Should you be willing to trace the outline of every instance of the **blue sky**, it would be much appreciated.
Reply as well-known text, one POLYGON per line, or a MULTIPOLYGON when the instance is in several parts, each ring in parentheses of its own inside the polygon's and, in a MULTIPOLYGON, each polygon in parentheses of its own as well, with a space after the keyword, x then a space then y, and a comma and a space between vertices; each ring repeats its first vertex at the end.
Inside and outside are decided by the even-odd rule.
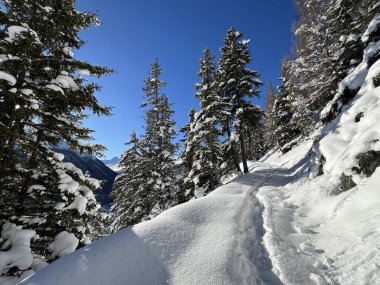
MULTIPOLYGON (((104 145, 109 149, 105 153, 107 158, 120 155, 125 149, 124 143, 127 141, 132 130, 141 131, 143 123, 142 111, 139 106, 143 99, 142 87, 152 62, 158 57, 163 70, 162 79, 168 82, 165 92, 174 105, 177 130, 187 122, 189 109, 193 106, 197 106, 197 102, 194 98, 194 83, 199 82, 196 73, 199 68, 198 60, 202 55, 203 50, 207 45, 219 58, 219 49, 222 45, 227 29, 232 26, 244 34, 244 38, 251 39, 250 46, 253 60, 250 68, 260 72, 262 81, 266 83, 271 79, 277 86, 280 73, 281 59, 290 55, 290 48, 292 39, 291 26, 295 16, 292 0, 117 0, 78 0, 78 9, 88 11, 97 11, 102 25, 82 32, 81 37, 88 43, 75 53, 77 58, 84 59, 94 64, 104 65, 114 69, 116 73, 96 81, 104 87, 97 97, 102 104, 114 107, 112 117, 92 117, 85 121, 85 125, 96 131, 94 135, 96 142, 104 145)), ((254 102, 263 105, 267 86, 263 86, 261 99, 254 102)))

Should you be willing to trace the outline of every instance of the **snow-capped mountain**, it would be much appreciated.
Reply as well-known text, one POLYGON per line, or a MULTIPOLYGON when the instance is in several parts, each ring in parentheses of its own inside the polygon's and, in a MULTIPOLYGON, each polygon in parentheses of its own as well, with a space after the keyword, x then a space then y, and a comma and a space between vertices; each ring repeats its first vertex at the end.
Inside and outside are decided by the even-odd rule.
POLYGON ((107 160, 108 159, 102 160, 101 160, 106 166, 112 170, 117 173, 119 173, 121 169, 119 165, 120 159, 120 158, 115 156, 111 159, 107 160))

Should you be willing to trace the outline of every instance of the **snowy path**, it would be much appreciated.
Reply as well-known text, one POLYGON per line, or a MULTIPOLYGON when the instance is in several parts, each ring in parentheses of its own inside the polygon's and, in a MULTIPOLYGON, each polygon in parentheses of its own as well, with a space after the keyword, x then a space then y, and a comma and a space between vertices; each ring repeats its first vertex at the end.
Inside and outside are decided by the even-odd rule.
POLYGON ((273 270, 279 277, 284 284, 326 284, 326 280, 323 276, 323 265, 318 261, 323 259, 323 250, 315 248, 313 240, 313 236, 318 233, 313 229, 305 226, 296 222, 296 217, 303 214, 297 212, 298 205, 286 202, 287 196, 282 190, 282 186, 286 185, 290 180, 294 179, 294 173, 288 170, 276 169, 271 178, 264 186, 260 188, 257 197, 264 207, 263 217, 266 234, 264 237, 264 243, 268 251, 273 264, 273 270))
POLYGON ((272 271, 272 265, 262 241, 265 232, 263 226, 262 216, 263 208, 255 196, 258 190, 272 174, 272 168, 263 164, 254 164, 255 171, 245 175, 226 185, 221 187, 206 197, 172 208, 154 219, 117 233, 59 260, 41 271, 24 283, 27 284, 50 284, 54 275, 54 284, 185 284, 282 284, 278 278, 272 271))
POLYGON ((311 172, 312 160, 309 143, 295 150, 279 162, 284 168, 258 162, 251 165, 251 172, 217 189, 206 197, 191 201, 168 210, 152 220, 121 231, 73 253, 44 268, 22 284, 37 285, 93 285, 102 284, 139 285, 170 284, 180 285, 205 284, 216 285, 265 284, 271 285, 348 284, 380 284, 380 234, 378 185, 380 185, 380 169, 375 173, 374 178, 359 191, 355 189, 338 195, 330 195, 335 186, 324 176, 313 179, 308 178, 311 172))

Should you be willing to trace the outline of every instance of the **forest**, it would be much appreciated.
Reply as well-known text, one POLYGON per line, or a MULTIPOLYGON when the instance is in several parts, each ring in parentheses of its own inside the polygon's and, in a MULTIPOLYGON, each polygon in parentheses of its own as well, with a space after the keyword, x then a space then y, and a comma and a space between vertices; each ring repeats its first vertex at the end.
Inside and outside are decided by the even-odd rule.
POLYGON ((292 23, 293 42, 289 56, 282 58, 280 84, 268 82, 263 93, 260 70, 254 71, 255 59, 251 43, 237 27, 228 28, 218 54, 206 46, 199 62, 194 94, 198 104, 188 111, 187 124, 176 130, 173 105, 165 92, 167 83, 161 76, 171 66, 162 66, 158 57, 146 69, 147 76, 143 82, 140 111, 143 117, 143 128, 131 133, 119 162, 119 171, 112 186, 110 208, 103 207, 97 197, 104 183, 65 159, 66 154, 58 150, 62 145, 79 156, 100 158, 106 147, 93 140, 93 131, 82 122, 90 116, 112 116, 112 108, 101 104, 97 96, 101 87, 96 78, 113 75, 115 70, 76 58, 74 53, 87 43, 79 36, 81 31, 100 24, 96 13, 78 10, 76 0, 0 0, 0 284, 120 284, 377 284, 380 278, 379 264, 380 236, 379 228, 380 142, 380 3, 376 0, 294 0, 297 16, 292 23), (253 102, 260 97, 265 98, 265 106, 261 107, 253 102))

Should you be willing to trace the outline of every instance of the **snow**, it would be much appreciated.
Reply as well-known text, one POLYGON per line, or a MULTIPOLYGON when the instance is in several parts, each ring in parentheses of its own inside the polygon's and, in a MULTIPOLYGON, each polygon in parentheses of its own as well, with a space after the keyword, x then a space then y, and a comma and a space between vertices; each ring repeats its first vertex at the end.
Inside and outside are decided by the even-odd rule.
POLYGON ((30 245, 30 240, 35 236, 36 232, 32 230, 21 229, 23 227, 10 223, 4 223, 1 234, 1 239, 6 241, 1 249, 0 254, 0 275, 5 272, 12 267, 16 267, 20 270, 24 270, 28 268, 32 265, 33 260, 33 256, 31 252, 30 245), (5 250, 5 249, 10 246, 10 250, 5 250))
POLYGON ((355 70, 343 81, 351 84, 356 81, 358 76, 360 77, 360 83, 355 87, 361 87, 358 93, 351 104, 345 109, 343 114, 327 129, 327 133, 320 143, 320 150, 326 159, 326 163, 324 166, 324 171, 336 177, 341 176, 342 172, 353 177, 353 181, 357 184, 364 178, 351 169, 357 165, 357 155, 371 150, 380 151, 380 131, 376 122, 380 122, 380 88, 373 85, 373 78, 379 74, 380 70, 380 61, 377 61, 368 69, 362 64, 355 70), (356 123, 356 118, 361 112, 364 116, 356 123))
POLYGON ((75 197, 73 202, 66 208, 69 209, 76 209, 79 213, 81 215, 85 212, 88 200, 87 199, 87 198, 79 194, 75 197))
POLYGON ((365 42, 367 42, 369 39, 370 34, 377 30, 380 25, 380 15, 376 15, 370 23, 367 29, 364 33, 362 37, 362 41, 365 42))
POLYGON ((359 284, 377 284, 380 277, 380 270, 375 264, 379 264, 380 220, 378 185, 380 185, 380 168, 371 177, 361 181, 360 185, 348 191, 339 194, 336 176, 329 174, 317 177, 313 173, 314 148, 313 139, 300 145, 285 155, 275 153, 265 159, 265 162, 275 161, 284 167, 275 169, 268 183, 259 190, 258 199, 264 206, 264 227, 267 232, 264 237, 264 244, 268 251, 274 267, 274 271, 284 284, 311 284, 311 280, 318 284, 359 284))
POLYGON ((16 83, 16 78, 13 76, 5 72, 1 71, 0 72, 0 80, 4 80, 8 81, 11 85, 15 85, 16 83))
POLYGON ((267 167, 259 167, 260 171, 256 174, 248 174, 231 183, 220 188, 207 196, 181 205, 168 210, 151 220, 120 231, 58 260, 27 280, 22 284, 51 284, 52 279, 56 285, 63 284, 164 284, 205 284, 205 280, 210 284, 259 284, 264 280, 271 284, 276 284, 276 277, 271 273, 265 250, 261 245, 262 230, 254 225, 260 224, 261 210, 259 203, 253 194, 265 181, 269 175, 267 167))
POLYGON ((329 174, 316 177, 318 148, 315 139, 319 135, 318 131, 308 140, 301 142, 285 155, 273 150, 259 162, 249 163, 250 172, 215 190, 207 196, 177 206, 162 213, 154 219, 120 231, 60 259, 20 284, 51 284, 51 279, 56 284, 248 284, 359 284, 376 284, 380 278, 380 271, 378 267, 380 256, 380 214, 378 188, 380 181, 380 168, 369 178, 363 179, 357 187, 339 194, 336 176, 329 174))
POLYGON ((79 241, 75 236, 73 233, 69 233, 66 231, 62 231, 56 236, 54 241, 49 245, 49 249, 53 251, 52 256, 56 256, 61 257, 73 252, 74 252, 77 247, 78 247, 79 241))

